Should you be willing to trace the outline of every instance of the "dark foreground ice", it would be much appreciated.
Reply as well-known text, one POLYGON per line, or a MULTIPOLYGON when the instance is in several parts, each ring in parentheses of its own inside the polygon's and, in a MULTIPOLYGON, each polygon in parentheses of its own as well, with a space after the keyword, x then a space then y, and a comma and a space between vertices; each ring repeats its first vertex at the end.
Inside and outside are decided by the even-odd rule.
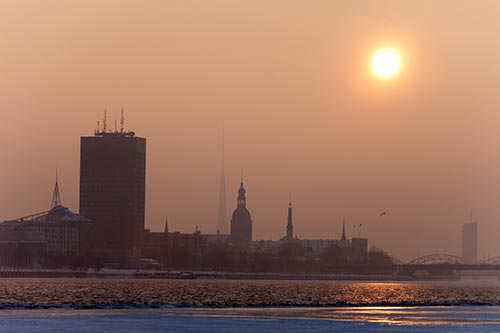
POLYGON ((0 332, 180 332, 393 332, 500 332, 500 306, 440 307, 377 307, 313 308, 202 308, 86 310, 64 309, 8 310, 0 312, 0 332))

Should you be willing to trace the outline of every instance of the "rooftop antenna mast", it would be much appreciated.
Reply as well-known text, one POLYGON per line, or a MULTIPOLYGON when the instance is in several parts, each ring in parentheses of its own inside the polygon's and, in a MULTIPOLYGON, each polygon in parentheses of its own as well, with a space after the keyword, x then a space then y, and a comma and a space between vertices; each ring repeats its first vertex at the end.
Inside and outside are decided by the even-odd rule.
POLYGON ((59 206, 61 205, 61 201, 59 188, 58 183, 58 171, 56 166, 56 179, 54 188, 53 193, 51 204, 51 209, 57 206, 59 206))
POLYGON ((121 126, 120 129, 120 133, 123 133, 124 131, 124 111, 122 107, 121 113, 120 126, 121 126))

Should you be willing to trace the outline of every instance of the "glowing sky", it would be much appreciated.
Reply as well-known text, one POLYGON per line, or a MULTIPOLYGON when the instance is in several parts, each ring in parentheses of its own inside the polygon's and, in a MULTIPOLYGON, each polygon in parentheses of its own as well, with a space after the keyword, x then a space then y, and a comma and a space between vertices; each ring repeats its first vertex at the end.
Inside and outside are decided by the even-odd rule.
POLYGON ((389 79, 393 78, 400 72, 402 60, 400 55, 398 51, 393 49, 387 48, 383 48, 378 50, 373 56, 371 60, 371 68, 374 75, 382 79, 389 79))
POLYGON ((496 1, 308 1, 239 1, 225 0, 133 1, 0 1, 0 157, 0 220, 22 216, 49 208, 55 170, 58 165, 63 204, 78 212, 79 136, 91 134, 106 107, 112 124, 123 106, 126 112, 126 127, 148 139, 146 226, 159 231, 167 214, 171 229, 191 233, 197 224, 203 232, 214 232, 216 223, 222 125, 226 136, 226 169, 229 215, 235 204, 240 174, 244 173, 249 206, 254 222, 254 238, 278 239, 285 231, 288 197, 293 197, 295 229, 300 238, 340 237, 342 218, 348 222, 348 237, 354 224, 363 224, 362 235, 370 237, 370 243, 404 259, 427 253, 459 253, 461 226, 468 221, 471 210, 480 223, 480 256, 500 255, 500 95, 497 90, 500 85, 500 3, 496 1), (404 54, 404 70, 392 81, 375 80, 367 64, 376 49, 385 45, 394 46, 404 54), (390 211, 392 215, 379 219, 380 211, 390 211))

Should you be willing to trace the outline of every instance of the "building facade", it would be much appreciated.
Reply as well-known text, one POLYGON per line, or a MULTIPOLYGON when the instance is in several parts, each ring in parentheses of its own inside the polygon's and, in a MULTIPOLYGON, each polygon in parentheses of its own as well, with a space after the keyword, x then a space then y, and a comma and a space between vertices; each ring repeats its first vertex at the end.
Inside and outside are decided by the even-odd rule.
POLYGON ((92 245, 96 250, 97 256, 102 256, 114 262, 120 261, 122 262, 132 257, 139 257, 141 252, 144 231, 145 197, 146 139, 137 137, 134 132, 109 132, 103 131, 96 131, 94 137, 81 137, 80 184, 80 213, 92 220, 91 241, 92 245))
POLYGON ((42 267, 46 261, 47 255, 47 242, 41 235, 32 233, 19 229, 15 230, 11 229, 0 229, 0 267, 11 267, 34 268, 42 267))
POLYGON ((462 226, 462 257, 467 261, 471 263, 477 262, 478 256, 477 254, 478 250, 478 222, 473 222, 471 223, 467 223, 462 226))
POLYGON ((0 224, 0 240, 3 241, 0 251, 0 263, 5 261, 10 264, 17 263, 21 267, 28 267, 50 263, 57 257, 73 258, 85 256, 88 250, 88 245, 87 241, 90 222, 87 218, 72 212, 68 208, 58 205, 48 211, 13 220, 5 221, 0 224), (20 260, 12 259, 16 252, 20 260))
POLYGON ((311 253, 316 255, 323 252, 333 245, 343 249, 352 249, 360 253, 361 256, 365 257, 368 251, 368 238, 355 238, 348 239, 346 235, 345 224, 344 220, 342 224, 342 231, 340 239, 300 239, 293 234, 294 227, 292 217, 292 205, 290 201, 288 209, 288 218, 286 228, 286 234, 277 242, 267 243, 270 244, 275 243, 276 246, 286 242, 293 242, 301 245, 311 253))
POLYGON ((19 231, 46 242, 47 252, 47 256, 77 256, 84 255, 88 249, 87 244, 88 232, 90 221, 86 218, 78 214, 74 213, 67 208, 62 206, 56 206, 47 212, 40 213, 25 217, 0 223, 0 232, 7 231, 19 231))
POLYGON ((143 256, 144 258, 153 259, 160 263, 165 268, 192 268, 195 264, 196 259, 199 255, 200 243, 201 239, 199 230, 191 234, 187 233, 173 232, 151 232, 147 229, 144 236, 143 256))

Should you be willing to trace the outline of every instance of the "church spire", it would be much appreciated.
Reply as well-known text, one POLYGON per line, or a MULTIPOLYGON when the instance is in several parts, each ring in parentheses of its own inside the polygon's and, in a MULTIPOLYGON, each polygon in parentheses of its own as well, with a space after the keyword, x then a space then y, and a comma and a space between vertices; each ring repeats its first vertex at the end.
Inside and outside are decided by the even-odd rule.
POLYGON ((164 233, 169 233, 168 217, 166 217, 164 228, 164 233))
POLYGON ((293 230, 292 211, 292 206, 291 199, 289 200, 288 215, 288 219, 286 231, 286 239, 291 240, 293 239, 293 230))
POLYGON ((51 209, 57 206, 59 206, 61 205, 61 201, 58 183, 58 172, 56 167, 56 175, 55 184, 54 188, 53 193, 51 204, 51 209))
POLYGON ((243 183, 243 177, 241 180, 240 187, 238 191, 238 195, 237 204, 238 207, 246 207, 246 192, 243 183))
POLYGON ((345 220, 343 220, 342 234, 341 239, 343 241, 347 240, 346 239, 345 228, 345 220))

